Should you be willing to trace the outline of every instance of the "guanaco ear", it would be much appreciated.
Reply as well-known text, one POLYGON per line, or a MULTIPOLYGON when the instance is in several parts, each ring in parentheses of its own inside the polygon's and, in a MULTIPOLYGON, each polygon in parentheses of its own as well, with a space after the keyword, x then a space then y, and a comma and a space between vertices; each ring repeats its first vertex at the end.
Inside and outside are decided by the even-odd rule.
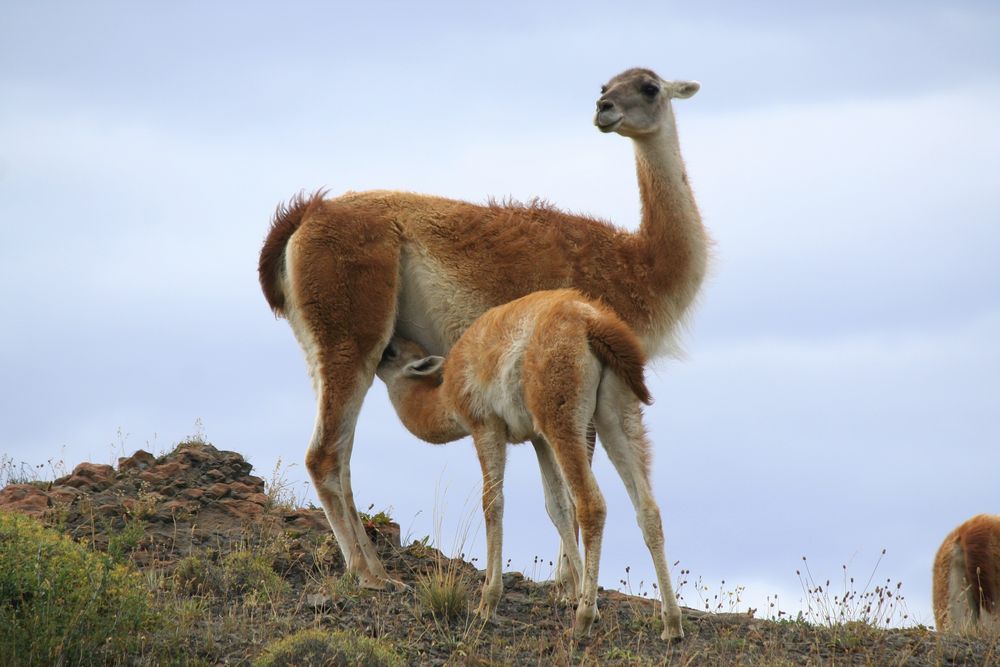
POLYGON ((696 81, 671 81, 666 83, 670 93, 671 97, 684 99, 692 96, 700 90, 700 83, 696 81))
POLYGON ((436 356, 432 355, 406 364, 403 369, 403 374, 408 377, 422 377, 436 375, 440 372, 444 362, 444 358, 440 356, 436 356))

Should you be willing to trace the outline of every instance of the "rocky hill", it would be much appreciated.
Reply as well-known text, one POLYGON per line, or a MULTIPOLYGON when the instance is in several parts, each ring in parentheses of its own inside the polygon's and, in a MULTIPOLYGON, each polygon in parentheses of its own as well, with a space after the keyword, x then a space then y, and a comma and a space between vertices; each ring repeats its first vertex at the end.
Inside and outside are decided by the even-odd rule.
POLYGON ((1000 665, 1000 641, 942 636, 926 628, 883 630, 858 622, 823 628, 800 621, 775 622, 738 614, 711 614, 685 608, 685 640, 669 646, 661 641, 656 602, 603 589, 598 600, 602 615, 590 637, 580 643, 572 639, 573 609, 560 602, 552 583, 530 581, 514 571, 504 575, 505 590, 496 620, 483 624, 471 612, 477 602, 481 573, 472 564, 446 557, 424 541, 401 546, 398 526, 382 514, 363 517, 390 574, 411 587, 402 593, 360 590, 348 575, 321 510, 291 506, 253 472, 242 456, 202 442, 186 442, 160 458, 142 450, 119 460, 117 466, 81 463, 69 474, 53 481, 10 484, 0 491, 0 511, 29 515, 100 553, 110 554, 142 572, 157 619, 133 653, 120 661, 130 664, 260 664, 553 665, 1000 665), (322 637, 370 638, 381 657, 350 644, 354 662, 318 661, 302 656, 267 663, 287 650, 305 650, 307 629, 320 629, 322 637), (278 640, 291 636, 304 639, 293 649, 278 640))

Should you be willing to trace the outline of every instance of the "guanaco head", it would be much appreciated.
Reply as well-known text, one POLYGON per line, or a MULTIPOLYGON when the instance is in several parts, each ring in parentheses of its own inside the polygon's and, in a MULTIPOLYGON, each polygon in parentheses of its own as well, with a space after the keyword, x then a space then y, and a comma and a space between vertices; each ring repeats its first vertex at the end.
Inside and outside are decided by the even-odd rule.
POLYGON ((442 384, 444 357, 430 355, 416 342, 394 336, 384 351, 376 370, 377 375, 385 382, 390 399, 401 421, 410 432, 420 439, 433 444, 445 444, 469 435, 469 431, 456 420, 448 402, 440 389, 442 384))
POLYGON ((627 137, 638 137, 655 133, 659 130, 664 119, 671 116, 670 100, 674 98, 687 98, 692 96, 700 89, 700 83, 693 81, 665 81, 649 69, 633 68, 619 74, 602 87, 594 122, 603 133, 614 132, 627 137))
POLYGON ((394 335, 384 351, 375 373, 391 389, 399 382, 405 379, 424 381, 433 381, 436 385, 441 383, 444 360, 442 356, 430 355, 420 344, 394 335))

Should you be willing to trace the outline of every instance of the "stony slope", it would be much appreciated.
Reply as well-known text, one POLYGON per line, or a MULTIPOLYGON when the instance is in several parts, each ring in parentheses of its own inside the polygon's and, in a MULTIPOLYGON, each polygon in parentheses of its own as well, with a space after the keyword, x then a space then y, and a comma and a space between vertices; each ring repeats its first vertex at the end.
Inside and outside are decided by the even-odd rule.
POLYGON ((160 458, 143 451, 119 460, 117 466, 81 463, 70 474, 48 483, 11 484, 0 491, 0 510, 27 513, 101 550, 127 548, 127 558, 144 572, 166 622, 149 640, 146 652, 134 659, 137 664, 249 664, 273 641, 303 628, 342 628, 384 641, 410 665, 466 664, 875 665, 1000 665, 1000 642, 939 636, 929 629, 877 630, 860 622, 826 629, 799 622, 780 623, 732 614, 712 614, 685 609, 685 640, 672 646, 660 642, 655 602, 613 591, 600 592, 601 617, 590 639, 576 643, 571 636, 573 610, 560 602, 552 584, 531 582, 515 572, 505 574, 505 592, 495 621, 480 623, 468 611, 475 606, 482 575, 472 564, 447 557, 425 544, 399 545, 399 527, 379 516, 369 519, 369 530, 391 574, 412 588, 398 593, 360 591, 343 572, 343 565, 320 509, 283 506, 241 455, 201 442, 187 442, 160 458), (448 574, 469 583, 470 598, 455 618, 445 621, 419 592, 422 584, 448 574), (233 577, 233 562, 265 563, 266 575, 233 577))

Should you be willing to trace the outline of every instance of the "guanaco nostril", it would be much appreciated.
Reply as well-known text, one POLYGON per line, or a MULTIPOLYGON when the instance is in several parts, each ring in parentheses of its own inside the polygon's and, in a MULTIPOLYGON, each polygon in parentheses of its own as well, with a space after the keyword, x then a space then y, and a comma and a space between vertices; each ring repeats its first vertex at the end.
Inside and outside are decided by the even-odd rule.
POLYGON ((614 103, 608 100, 599 100, 597 103, 598 111, 606 111, 610 110, 614 107, 614 103))

